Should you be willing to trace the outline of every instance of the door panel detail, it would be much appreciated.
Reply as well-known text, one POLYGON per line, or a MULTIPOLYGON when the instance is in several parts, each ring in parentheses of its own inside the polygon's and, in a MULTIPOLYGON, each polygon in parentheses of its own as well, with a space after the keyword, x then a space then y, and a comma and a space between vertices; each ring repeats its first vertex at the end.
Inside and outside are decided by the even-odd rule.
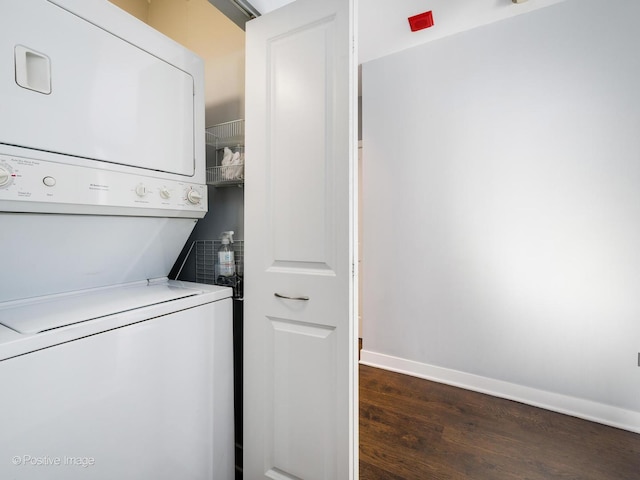
POLYGON ((269 194, 272 210, 270 235, 274 267, 299 268, 310 268, 314 270, 331 270, 335 260, 334 243, 334 221, 332 217, 333 185, 331 181, 334 170, 333 136, 330 123, 334 115, 334 99, 332 95, 335 79, 334 64, 329 57, 333 51, 333 33, 335 18, 329 17, 273 39, 268 43, 267 66, 269 74, 267 116, 271 142, 268 155, 268 174, 272 180, 269 194), (300 118, 311 111, 315 113, 309 120, 301 123, 300 118), (303 69, 295 67, 305 64, 303 69))
POLYGON ((335 327, 275 318, 268 318, 271 325, 267 361, 273 365, 273 375, 270 381, 269 407, 274 413, 273 422, 269 427, 272 444, 270 469, 288 478, 337 478, 334 454, 335 424, 325 420, 336 416, 336 338, 335 327))

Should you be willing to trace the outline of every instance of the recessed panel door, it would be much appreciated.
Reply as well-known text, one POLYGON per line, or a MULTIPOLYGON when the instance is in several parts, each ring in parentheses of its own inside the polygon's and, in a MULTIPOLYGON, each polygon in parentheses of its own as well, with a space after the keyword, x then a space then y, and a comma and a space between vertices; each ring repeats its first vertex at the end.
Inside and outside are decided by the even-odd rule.
POLYGON ((246 174, 244 391, 244 477, 252 479, 345 479, 357 477, 357 434, 354 419, 356 408, 356 340, 353 311, 353 160, 356 150, 353 115, 355 83, 352 0, 298 0, 247 24, 247 74, 246 151, 248 159, 246 174))

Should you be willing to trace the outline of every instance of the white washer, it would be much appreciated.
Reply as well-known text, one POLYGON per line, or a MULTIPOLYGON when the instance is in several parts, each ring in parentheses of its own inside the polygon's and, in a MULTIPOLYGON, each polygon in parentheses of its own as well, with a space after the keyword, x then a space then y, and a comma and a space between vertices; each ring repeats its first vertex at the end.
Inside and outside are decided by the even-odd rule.
POLYGON ((229 480, 234 476, 233 443, 233 375, 231 306, 230 289, 221 287, 170 281, 144 282, 0 304, 0 461, 0 478, 7 479, 210 479, 229 480))

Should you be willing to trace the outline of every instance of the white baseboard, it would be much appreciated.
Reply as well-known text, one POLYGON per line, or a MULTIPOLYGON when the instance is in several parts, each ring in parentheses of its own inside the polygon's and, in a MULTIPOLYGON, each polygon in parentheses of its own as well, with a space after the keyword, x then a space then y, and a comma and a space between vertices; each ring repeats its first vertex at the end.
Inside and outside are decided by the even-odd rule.
POLYGON ((640 433, 640 412, 633 411, 574 397, 568 396, 506 382, 463 372, 440 367, 369 351, 362 349, 361 354, 361 364, 397 372, 494 396, 511 400, 626 430, 636 433, 640 433))

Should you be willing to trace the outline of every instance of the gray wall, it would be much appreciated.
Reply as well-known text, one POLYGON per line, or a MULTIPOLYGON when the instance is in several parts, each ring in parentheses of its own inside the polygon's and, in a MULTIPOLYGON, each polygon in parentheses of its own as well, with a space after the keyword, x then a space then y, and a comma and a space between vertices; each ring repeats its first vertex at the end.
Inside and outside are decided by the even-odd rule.
POLYGON ((640 28, 640 1, 572 0, 426 44, 363 65, 363 225, 364 358, 383 365, 385 356, 411 364, 462 372, 609 407, 640 413, 640 145, 640 28))

